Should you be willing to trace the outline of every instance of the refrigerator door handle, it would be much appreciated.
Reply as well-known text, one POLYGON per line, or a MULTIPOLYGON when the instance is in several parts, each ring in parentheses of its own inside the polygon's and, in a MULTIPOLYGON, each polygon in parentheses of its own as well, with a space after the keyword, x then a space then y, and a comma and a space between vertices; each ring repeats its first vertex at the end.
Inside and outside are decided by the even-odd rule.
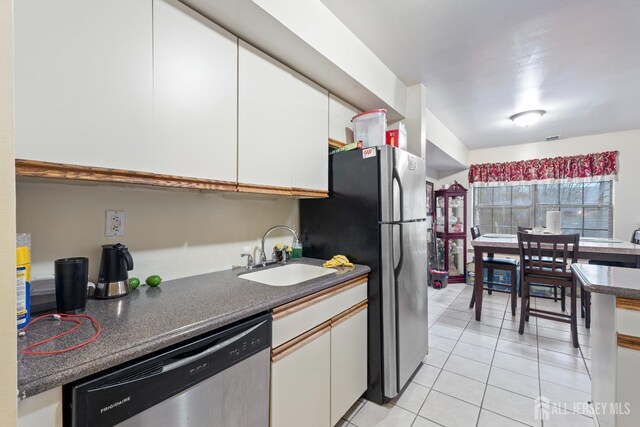
POLYGON ((403 265, 404 258, 404 254, 402 249, 404 244, 403 235, 403 223, 396 223, 392 225, 392 251, 394 266, 394 277, 396 285, 396 291, 397 289, 397 283, 398 277, 403 265), (397 233, 395 227, 398 227, 397 233))
POLYGON ((393 209, 393 221, 397 221, 402 222, 405 216, 403 211, 404 201, 404 193, 402 184, 399 173, 395 164, 394 165, 392 175, 392 195, 393 209), (396 187, 397 189, 397 198, 396 195, 396 187))
POLYGON ((395 397, 398 393, 398 378, 396 309, 397 305, 396 300, 397 285, 396 276, 396 265, 394 257, 394 253, 398 253, 398 250, 394 249, 395 243, 395 232, 394 228, 396 224, 381 224, 381 231, 381 305, 382 344, 383 370, 383 395, 389 398, 395 397))

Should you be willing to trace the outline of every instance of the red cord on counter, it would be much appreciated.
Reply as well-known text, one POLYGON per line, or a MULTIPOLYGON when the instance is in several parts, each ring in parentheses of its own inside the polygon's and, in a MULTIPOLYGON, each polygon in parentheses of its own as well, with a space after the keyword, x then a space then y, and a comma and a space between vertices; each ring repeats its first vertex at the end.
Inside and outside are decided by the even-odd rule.
POLYGON ((70 329, 54 336, 29 345, 21 350, 20 353, 26 355, 53 355, 62 353, 86 346, 97 339, 101 332, 101 325, 96 319, 88 315, 76 315, 60 313, 58 314, 47 314, 31 320, 21 331, 25 331, 31 325, 44 319, 56 319, 56 316, 59 316, 59 320, 74 323, 76 324, 70 329), (32 348, 37 347, 72 333, 79 329, 83 323, 78 319, 83 319, 82 318, 90 320, 94 327, 96 332, 91 338, 81 343, 63 349, 48 351, 31 351, 32 348))

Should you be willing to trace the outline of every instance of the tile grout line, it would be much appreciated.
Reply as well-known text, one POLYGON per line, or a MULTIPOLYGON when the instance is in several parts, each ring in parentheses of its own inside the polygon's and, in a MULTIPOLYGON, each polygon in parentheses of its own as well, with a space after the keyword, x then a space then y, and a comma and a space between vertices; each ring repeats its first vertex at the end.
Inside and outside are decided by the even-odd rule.
MULTIPOLYGON (((421 405, 416 414, 416 418, 414 418, 413 424, 419 415, 420 412, 426 403, 428 399, 429 396, 433 390, 433 388, 441 374, 444 369, 444 367, 452 354, 453 354, 453 351, 457 345, 462 335, 461 333, 460 336, 455 340, 456 342, 451 351, 447 357, 443 365, 430 388, 427 394, 427 395, 421 405)), ((458 298, 463 292, 465 288, 461 288, 463 289, 459 292, 454 300, 458 298)), ((430 420, 428 421, 434 422, 434 421, 428 418, 424 417, 424 418, 430 420)), ((467 322, 467 326, 471 319, 471 317, 467 322)), ((450 307, 451 303, 450 303, 447 309, 450 307)), ((465 329, 466 331, 466 326, 463 330, 463 333, 465 329)), ((441 314, 439 318, 438 319, 443 315, 441 314)), ((426 364, 424 363, 422 362, 422 364, 426 364)), ((433 365, 428 365, 431 366, 433 365)), ((452 397, 454 396, 449 396, 452 397)))
POLYGON ((485 383, 485 385, 482 397, 480 404, 480 409, 478 413, 478 416, 476 420, 476 427, 478 427, 481 414, 483 409, 484 401, 489 384, 490 375, 493 367, 493 363, 497 349, 498 344, 501 331, 502 331, 502 327, 504 323, 504 313, 506 313, 506 309, 510 302, 510 297, 506 302, 502 320, 499 330, 491 360, 491 362, 485 383))

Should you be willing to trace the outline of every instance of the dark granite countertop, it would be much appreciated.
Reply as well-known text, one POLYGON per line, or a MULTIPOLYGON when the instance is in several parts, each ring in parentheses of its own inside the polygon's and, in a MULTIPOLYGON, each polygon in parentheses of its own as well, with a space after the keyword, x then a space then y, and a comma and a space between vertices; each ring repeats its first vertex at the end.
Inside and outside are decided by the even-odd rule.
MULTIPOLYGON (((248 272, 241 268, 167 281, 157 288, 142 286, 123 298, 104 300, 88 299, 86 313, 96 318, 102 324, 102 332, 98 339, 85 347, 61 354, 40 356, 18 354, 18 392, 20 398, 25 398, 110 368, 199 335, 206 333, 256 314, 270 310, 283 304, 368 273, 371 269, 357 264, 354 268, 341 268, 335 273, 290 286, 270 286, 242 279, 237 276, 248 272)), ((71 328, 68 324, 61 325, 56 320, 44 320, 29 328, 25 337, 18 339, 18 349, 71 328)), ((37 350, 49 350, 75 344, 92 336, 94 332, 90 326, 84 326, 81 333, 75 334, 70 338, 65 337, 54 345, 48 343, 37 350)), ((321 266, 323 261, 305 258, 297 262, 321 266)))
POLYGON ((591 292, 615 295, 615 296, 627 298, 640 299, 640 269, 586 264, 579 263, 571 266, 579 281, 587 291, 591 292))

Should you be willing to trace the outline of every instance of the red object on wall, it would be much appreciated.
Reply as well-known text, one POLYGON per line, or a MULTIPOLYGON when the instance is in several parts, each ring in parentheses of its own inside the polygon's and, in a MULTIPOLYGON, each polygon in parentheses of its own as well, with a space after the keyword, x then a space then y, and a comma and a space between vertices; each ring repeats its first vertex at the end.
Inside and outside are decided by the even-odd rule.
POLYGON ((600 181, 613 178, 617 175, 617 161, 618 151, 607 151, 609 152, 593 153, 584 155, 548 158, 499 163, 474 164, 470 166, 468 176, 470 184, 491 185, 491 183, 511 183, 533 181, 556 183, 586 181, 600 181))
POLYGON ((393 130, 387 130, 386 133, 386 145, 394 146, 395 147, 399 147, 399 131, 400 130, 397 129, 393 130))

